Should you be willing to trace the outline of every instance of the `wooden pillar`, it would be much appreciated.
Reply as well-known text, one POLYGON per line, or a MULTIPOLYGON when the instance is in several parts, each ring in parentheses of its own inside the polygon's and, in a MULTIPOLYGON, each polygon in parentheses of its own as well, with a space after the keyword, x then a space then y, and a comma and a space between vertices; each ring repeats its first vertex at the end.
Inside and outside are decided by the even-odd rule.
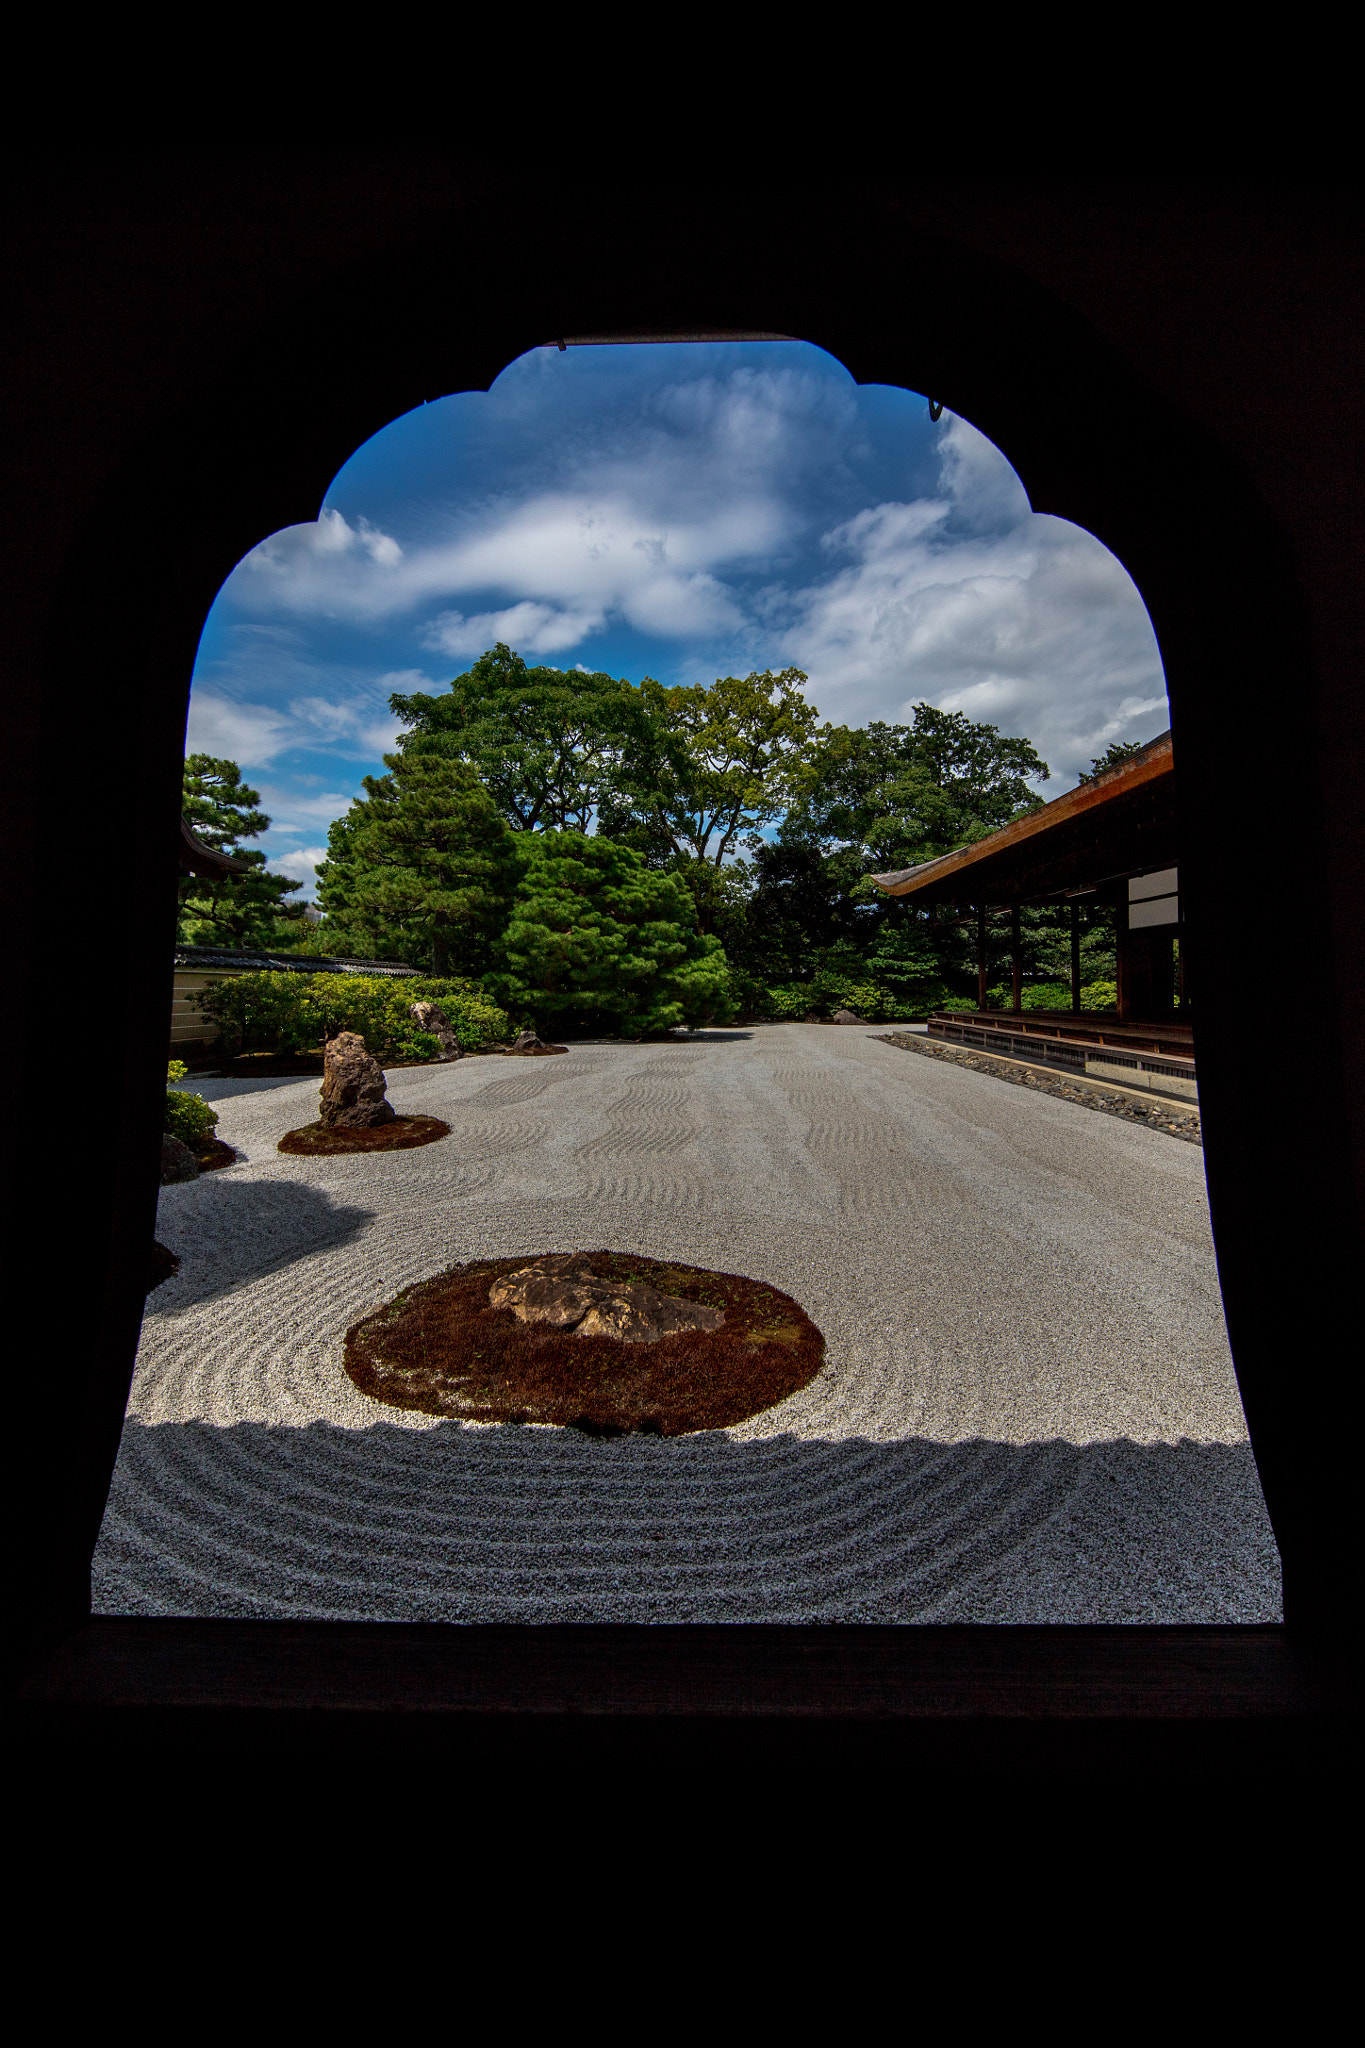
POLYGON ((1020 907, 1017 902, 1010 905, 1010 933, 1012 976, 1012 1008, 1016 1015, 1022 1012, 1022 973, 1020 927, 1020 907))
POLYGON ((1172 1017, 1174 997, 1174 961, 1172 951, 1172 936, 1169 930, 1142 928, 1135 930, 1121 930, 1122 943, 1119 950, 1119 1013, 1121 1021, 1142 1023, 1168 1021, 1172 1017))
POLYGON ((987 975, 987 952, 986 947, 987 907, 980 903, 977 907, 977 967, 978 983, 977 1006, 980 1010, 986 1009, 987 975))
POLYGON ((1131 1003, 1130 936, 1128 920, 1128 901, 1126 884, 1120 884, 1120 892, 1116 910, 1116 973, 1118 1018, 1121 1023, 1130 1021, 1131 1003))
POLYGON ((1079 904, 1073 900, 1070 906, 1070 961, 1071 983, 1071 1013, 1078 1015, 1081 1009, 1079 904))

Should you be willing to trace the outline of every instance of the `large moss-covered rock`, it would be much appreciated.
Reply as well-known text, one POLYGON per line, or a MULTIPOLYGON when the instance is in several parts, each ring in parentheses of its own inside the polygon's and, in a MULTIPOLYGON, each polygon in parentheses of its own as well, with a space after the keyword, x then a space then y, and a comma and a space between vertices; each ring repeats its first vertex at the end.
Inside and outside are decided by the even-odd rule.
POLYGON ((496 1281, 489 1291, 490 1307, 510 1307, 520 1322, 540 1322, 584 1336, 603 1336, 630 1343, 652 1343, 681 1331, 718 1329, 725 1321, 723 1310, 665 1294, 644 1282, 621 1284, 593 1274, 587 1255, 552 1255, 496 1281))
POLYGON ((320 1100, 320 1120, 333 1130, 368 1129, 394 1120, 395 1112, 386 1099, 386 1084, 382 1066, 366 1051, 364 1039, 358 1033, 342 1032, 326 1043, 324 1077, 320 1100))

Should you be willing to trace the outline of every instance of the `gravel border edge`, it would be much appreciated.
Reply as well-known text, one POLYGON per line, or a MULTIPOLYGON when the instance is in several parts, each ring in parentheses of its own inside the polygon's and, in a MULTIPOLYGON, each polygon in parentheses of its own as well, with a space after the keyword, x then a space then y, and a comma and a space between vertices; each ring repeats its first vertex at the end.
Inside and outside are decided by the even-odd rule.
POLYGON ((991 1056, 931 1042, 924 1037, 893 1033, 875 1034, 877 1041, 1000 1078, 1013 1084, 1034 1089, 1123 1120, 1134 1121, 1202 1148, 1202 1129, 1200 1115, 1172 1104, 1168 1110, 1146 1109, 1125 1098, 1104 1094, 1078 1085, 1047 1069, 1022 1066, 991 1056))

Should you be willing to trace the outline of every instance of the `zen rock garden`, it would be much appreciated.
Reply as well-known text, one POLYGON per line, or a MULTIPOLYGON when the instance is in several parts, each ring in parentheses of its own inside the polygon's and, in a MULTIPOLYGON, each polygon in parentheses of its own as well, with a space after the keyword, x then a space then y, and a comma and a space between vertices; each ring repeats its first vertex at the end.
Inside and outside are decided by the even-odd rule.
POLYGON ((437 1117, 398 1116, 388 1101, 383 1066, 367 1051, 361 1034, 342 1031, 327 1042, 318 1122, 286 1133, 277 1146, 280 1152, 297 1155, 331 1154, 348 1151, 408 1150, 444 1138, 449 1132, 450 1125, 437 1117))
POLYGON ((595 1274, 590 1257, 582 1254, 550 1255, 493 1283, 489 1290, 488 1301, 493 1308, 509 1307, 521 1323, 544 1323, 561 1330, 573 1329, 577 1336, 607 1336, 628 1343, 652 1343, 683 1330, 719 1328, 725 1321, 723 1309, 661 1293, 645 1282, 625 1283, 595 1274))
POLYGON ((348 1331, 344 1365, 355 1386, 375 1400, 445 1418, 567 1425, 600 1437, 639 1432, 664 1436, 727 1426, 747 1419, 810 1383, 824 1362, 824 1336, 795 1300, 775 1288, 742 1276, 604 1250, 462 1264, 408 1288, 348 1331))

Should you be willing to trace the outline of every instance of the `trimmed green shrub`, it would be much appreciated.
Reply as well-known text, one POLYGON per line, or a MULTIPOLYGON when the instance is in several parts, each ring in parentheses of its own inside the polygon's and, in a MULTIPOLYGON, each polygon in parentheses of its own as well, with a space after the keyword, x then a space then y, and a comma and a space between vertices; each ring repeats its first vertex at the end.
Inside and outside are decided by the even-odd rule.
POLYGON ((819 1004, 810 984, 794 983, 760 987, 758 1014, 772 1021, 801 1021, 818 1010, 819 1004))
POLYGON ((1117 986, 1115 982, 1101 980, 1083 986, 1080 993, 1082 1011, 1101 1012, 1117 1012, 1117 986))
POLYGON ((314 1051, 342 1030, 358 1032, 375 1058, 430 1059, 440 1050, 437 1039, 420 1029, 409 1010, 417 1000, 434 1001, 443 1009, 464 1052, 505 1040, 510 1035, 507 1015, 478 984, 463 980, 322 973, 307 975, 282 971, 235 974, 210 985, 196 999, 202 1011, 218 1023, 232 1051, 314 1051))
POLYGON ((441 1049, 435 1035, 422 1031, 410 1014, 411 1006, 420 1000, 436 1003, 446 1016, 464 1053, 475 1052, 486 1046, 503 1043, 514 1035, 509 1017, 481 985, 466 980, 425 978, 418 980, 386 981, 385 986, 390 992, 383 1016, 388 1039, 383 1050, 392 1057, 416 1059, 435 1058, 441 1049))
MULTIPOLYGON (((1024 1012, 1037 1011, 1070 1011, 1071 997, 1069 986, 1058 983, 1025 983, 1021 991, 1021 1007, 1024 1012)), ((1011 985, 1001 984, 987 990, 987 1005, 991 1008, 1011 1010, 1013 1003, 1013 994, 1011 985)))
POLYGON ((1060 983, 1026 985, 1022 992, 1022 1008, 1026 1011, 1069 1011, 1071 1007, 1070 988, 1060 983))
POLYGON ((201 1013, 218 1025, 225 1050, 231 1052, 296 1050, 319 1042, 310 1017, 305 1024, 305 995, 312 978, 281 972, 234 973, 208 985, 193 998, 201 1013))
POLYGON ((909 1021, 924 1018, 943 1006, 947 995, 941 979, 923 977, 916 986, 891 989, 880 983, 821 969, 809 981, 780 984, 753 984, 751 1001, 744 1005, 745 1013, 771 1021, 802 1021, 811 1017, 831 1017, 839 1008, 848 1009, 869 1022, 909 1021))
POLYGON ((770 1021, 802 1021, 812 1017, 829 1017, 844 1007, 870 1023, 919 1020, 944 1007, 947 1000, 944 982, 936 977, 923 976, 913 985, 906 981, 898 990, 872 980, 821 969, 809 981, 764 985, 751 982, 742 1012, 770 1021))
POLYGON ((978 1008, 975 999, 956 997, 948 997, 936 1007, 943 1012, 973 1012, 978 1008))
MULTIPOLYGON (((199 1096, 191 1092, 168 1088, 166 1094, 163 1130, 178 1138, 193 1150, 202 1139, 211 1135, 218 1120, 217 1112, 199 1096)), ((172 1066, 181 1064, 173 1061, 172 1066)))
POLYGON ((846 1009, 871 1022, 887 1021, 898 1013, 898 1006, 885 989, 874 983, 822 970, 812 980, 811 989, 816 999, 812 1006, 823 1014, 832 1016, 839 1009, 846 1009))
MULTIPOLYGON (((945 984, 940 977, 923 976, 914 984, 902 983, 900 987, 882 990, 880 1013, 874 1016, 869 1013, 870 1021, 921 1021, 957 999, 948 997, 945 984)), ((974 1002, 966 1006, 974 1009, 974 1002)))

